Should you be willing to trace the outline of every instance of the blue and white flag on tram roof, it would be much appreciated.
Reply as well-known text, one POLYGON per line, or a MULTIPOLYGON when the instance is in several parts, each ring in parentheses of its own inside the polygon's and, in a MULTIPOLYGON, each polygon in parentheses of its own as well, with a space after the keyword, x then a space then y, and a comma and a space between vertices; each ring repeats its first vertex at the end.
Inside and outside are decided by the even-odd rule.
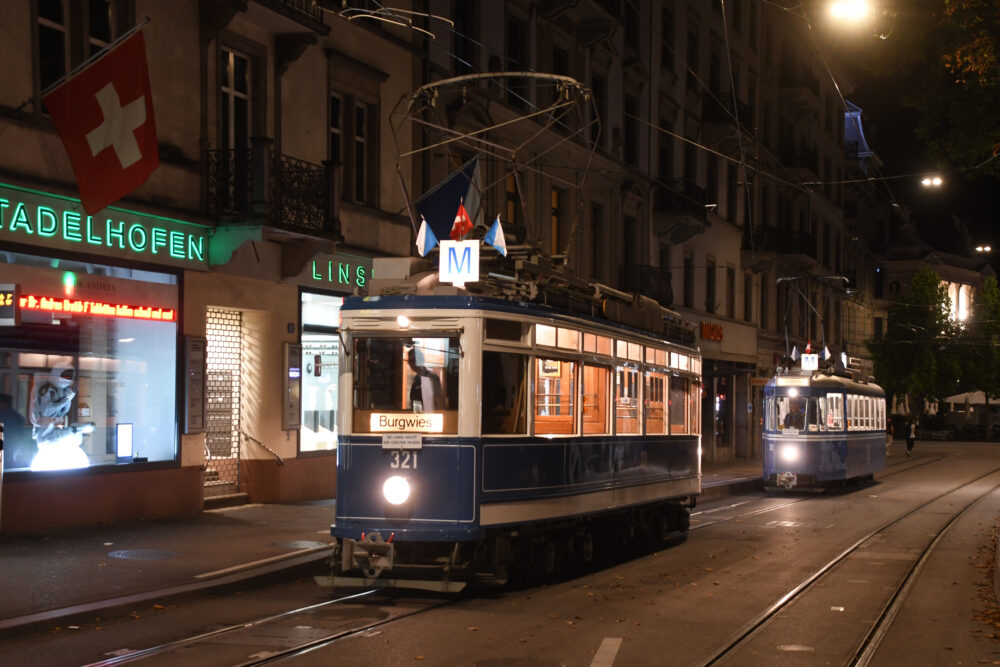
POLYGON ((456 212, 462 204, 473 227, 483 222, 480 207, 480 181, 479 156, 475 155, 457 170, 420 197, 414 203, 417 213, 426 219, 428 225, 437 239, 448 239, 456 218, 456 212))
POLYGON ((483 239, 483 241, 493 247, 504 256, 507 257, 507 249, 504 235, 500 221, 500 217, 499 214, 483 239))
POLYGON ((416 242, 417 250, 421 256, 425 256, 438 244, 438 240, 430 226, 427 222, 425 218, 421 216, 422 220, 417 237, 416 242))

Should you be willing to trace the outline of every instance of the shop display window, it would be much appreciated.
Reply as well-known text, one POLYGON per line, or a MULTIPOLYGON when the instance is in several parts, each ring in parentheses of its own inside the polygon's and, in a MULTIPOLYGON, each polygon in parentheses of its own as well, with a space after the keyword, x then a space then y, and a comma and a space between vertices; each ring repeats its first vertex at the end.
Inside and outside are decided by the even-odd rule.
POLYGON ((307 452, 332 451, 336 449, 338 435, 337 416, 338 394, 338 381, 340 369, 340 310, 344 297, 305 292, 301 296, 302 330, 302 373, 300 451, 307 452))
POLYGON ((179 289, 176 275, 7 252, 0 264, 0 284, 17 286, 17 323, 0 326, 0 416, 5 432, 4 471, 33 471, 79 469, 96 466, 177 460, 177 358, 179 289))

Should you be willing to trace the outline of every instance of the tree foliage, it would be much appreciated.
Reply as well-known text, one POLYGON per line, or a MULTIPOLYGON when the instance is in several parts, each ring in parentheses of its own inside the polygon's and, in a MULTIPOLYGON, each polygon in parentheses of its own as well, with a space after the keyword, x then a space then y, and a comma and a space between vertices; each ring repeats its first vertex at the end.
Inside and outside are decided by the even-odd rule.
POLYGON ((962 369, 956 346, 956 327, 949 318, 950 302, 947 291, 940 278, 932 269, 925 268, 916 274, 910 284, 889 308, 887 331, 882 340, 868 343, 873 359, 876 379, 889 395, 909 394, 915 401, 910 405, 920 410, 924 399, 941 399, 953 393, 959 385, 962 369))
POLYGON ((1000 398, 1000 337, 1000 290, 996 278, 990 277, 985 282, 977 297, 973 310, 973 316, 959 337, 962 365, 962 391, 983 391, 991 398, 1000 398))
POLYGON ((916 131, 931 156, 939 165, 963 169, 977 168, 978 173, 1000 174, 1000 160, 994 159, 1000 151, 1000 3, 995 0, 896 0, 885 21, 891 21, 891 29, 886 39, 868 51, 868 69, 880 76, 904 75, 911 83, 910 92, 901 99, 903 104, 917 110, 920 115, 916 131))

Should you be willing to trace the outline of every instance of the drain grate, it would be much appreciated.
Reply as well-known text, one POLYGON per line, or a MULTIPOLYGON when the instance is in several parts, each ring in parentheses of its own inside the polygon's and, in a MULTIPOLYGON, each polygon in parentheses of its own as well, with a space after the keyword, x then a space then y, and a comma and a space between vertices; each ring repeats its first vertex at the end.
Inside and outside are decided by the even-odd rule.
POLYGON ((120 550, 109 552, 108 556, 112 558, 131 560, 153 560, 175 558, 181 554, 172 551, 151 549, 131 549, 129 550, 120 550))

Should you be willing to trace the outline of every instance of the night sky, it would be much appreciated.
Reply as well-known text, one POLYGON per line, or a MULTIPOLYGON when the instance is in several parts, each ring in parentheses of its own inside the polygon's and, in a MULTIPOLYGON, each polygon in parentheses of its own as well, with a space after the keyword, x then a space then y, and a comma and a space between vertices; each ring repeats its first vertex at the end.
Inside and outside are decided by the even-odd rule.
POLYGON ((874 76, 867 65, 884 55, 880 50, 893 47, 887 40, 881 40, 871 31, 860 30, 853 35, 833 28, 817 18, 814 25, 822 49, 853 78, 856 86, 852 92, 845 91, 845 97, 862 108, 865 134, 869 144, 883 162, 881 173, 891 194, 909 211, 924 241, 933 248, 960 255, 975 256, 975 245, 990 245, 996 248, 991 257, 994 268, 1000 267, 1000 230, 996 226, 1000 204, 1000 181, 995 177, 971 177, 974 172, 961 171, 974 165, 938 165, 929 156, 913 131, 920 116, 919 110, 904 106, 900 101, 921 84, 922 69, 911 75, 874 76), (946 183, 940 188, 926 188, 920 184, 920 174, 942 173, 946 183))

